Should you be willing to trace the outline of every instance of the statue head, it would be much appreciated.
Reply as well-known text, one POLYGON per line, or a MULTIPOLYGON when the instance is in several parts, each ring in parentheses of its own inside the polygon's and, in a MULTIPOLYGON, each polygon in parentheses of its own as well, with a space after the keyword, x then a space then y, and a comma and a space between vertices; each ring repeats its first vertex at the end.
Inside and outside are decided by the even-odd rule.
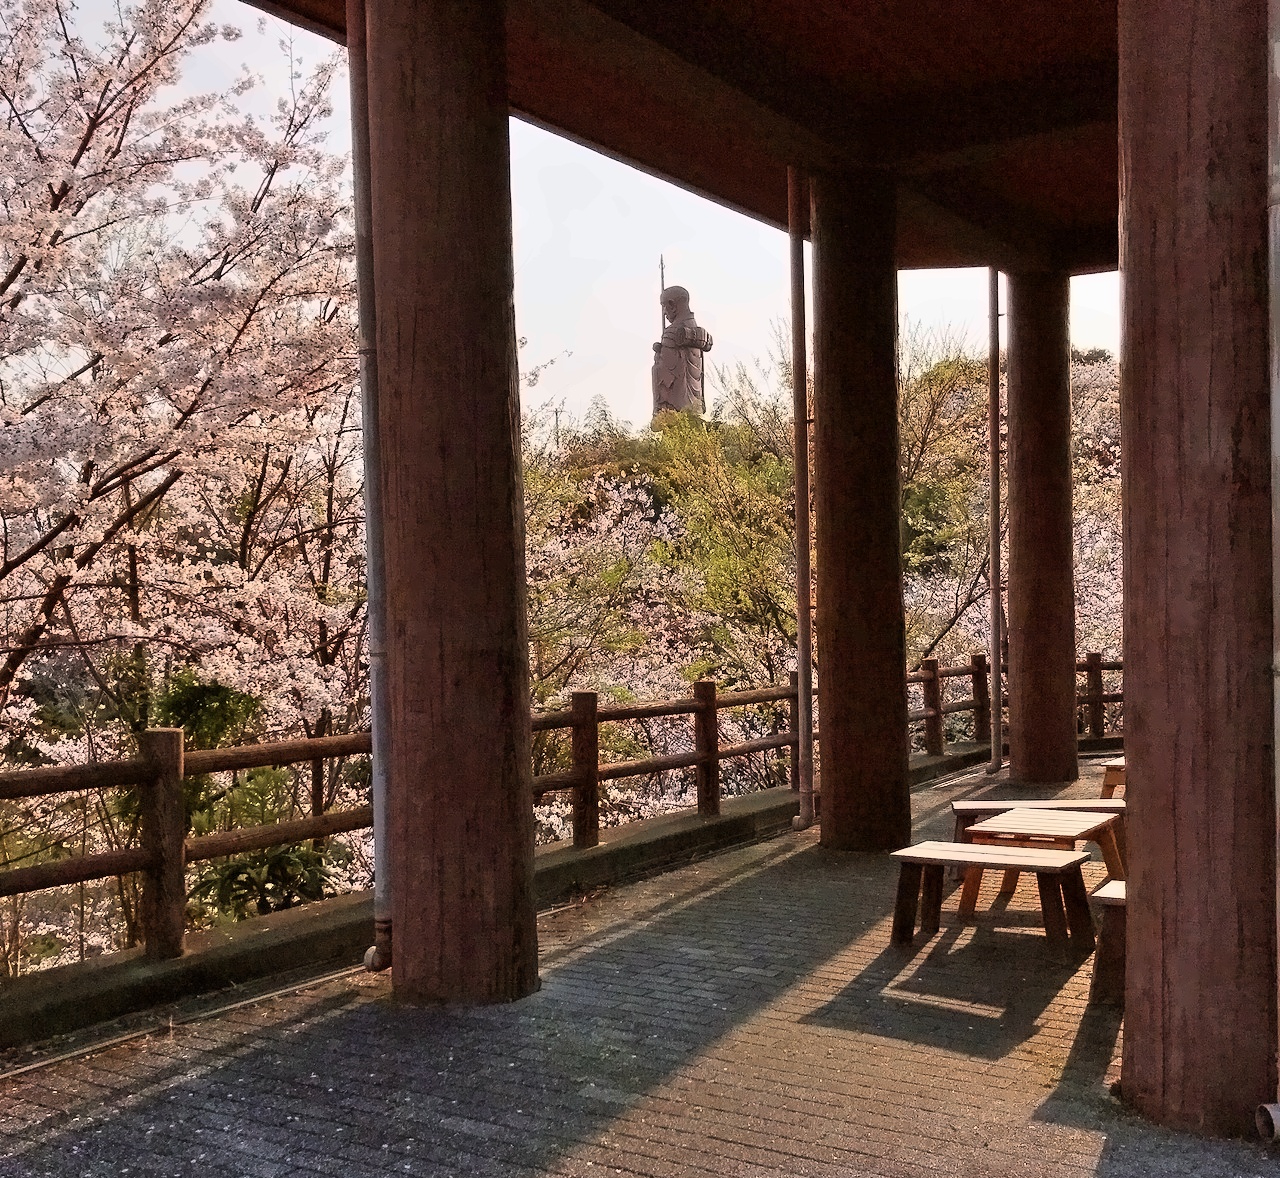
POLYGON ((665 317, 668 322, 673 322, 678 316, 688 313, 690 296, 686 288, 679 286, 671 286, 663 290, 660 297, 661 305, 665 317))

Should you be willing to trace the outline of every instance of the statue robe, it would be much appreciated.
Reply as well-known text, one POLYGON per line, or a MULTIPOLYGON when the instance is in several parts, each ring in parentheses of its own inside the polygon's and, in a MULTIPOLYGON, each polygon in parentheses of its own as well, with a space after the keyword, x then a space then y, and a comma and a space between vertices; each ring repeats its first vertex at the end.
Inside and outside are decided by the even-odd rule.
POLYGON ((656 351, 652 372, 654 417, 665 411, 691 411, 701 414, 705 413, 703 390, 703 352, 709 350, 712 344, 711 336, 698 326, 692 311, 679 316, 664 329, 662 340, 656 351))

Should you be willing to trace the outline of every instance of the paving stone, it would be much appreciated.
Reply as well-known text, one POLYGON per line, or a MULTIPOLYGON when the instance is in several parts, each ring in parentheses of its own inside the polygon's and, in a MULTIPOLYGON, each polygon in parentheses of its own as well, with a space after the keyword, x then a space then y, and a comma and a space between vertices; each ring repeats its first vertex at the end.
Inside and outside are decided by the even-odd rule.
MULTIPOLYGON (((975 926, 958 927, 951 893, 939 934, 905 952, 887 942, 897 870, 884 856, 828 853, 808 831, 747 847, 540 917, 543 989, 518 1004, 480 1010, 392 1007, 387 977, 351 974, 22 1075, 0 1086, 0 1178, 93 1178, 123 1175, 216 1178, 391 1175, 600 1176, 734 1178, 938 1178, 1186 1175, 1198 1178, 1280 1174, 1280 1155, 1253 1143, 1208 1141, 1159 1130, 1128 1114, 1108 1092, 1119 1071, 1120 1029, 1117 1013, 1087 1006, 1091 962, 1058 957, 1044 940, 1030 880, 1006 904, 984 887, 975 926)), ((991 779, 977 773, 919 787, 914 793, 917 837, 950 837, 950 800, 990 791, 991 779)), ((1100 768, 1095 764, 1067 796, 1096 796, 1100 768)))

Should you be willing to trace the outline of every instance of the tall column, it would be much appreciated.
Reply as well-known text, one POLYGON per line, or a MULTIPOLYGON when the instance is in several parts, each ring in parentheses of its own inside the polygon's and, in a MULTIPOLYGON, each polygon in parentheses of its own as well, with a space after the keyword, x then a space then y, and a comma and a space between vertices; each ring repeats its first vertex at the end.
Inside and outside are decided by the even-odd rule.
POLYGON ((1064 272, 1008 274, 1008 463, 1009 579, 1008 601, 1010 778, 1017 782, 1040 783, 1071 781, 1078 777, 1076 718, 1076 663, 1072 494, 1069 311, 1069 276, 1064 272))
POLYGON ((839 850, 893 850, 910 842, 905 655, 900 539, 899 445, 896 372, 897 284, 895 263, 896 203, 892 178, 876 173, 817 175, 811 181, 815 321, 814 336, 814 441, 821 778, 821 842, 839 850))
POLYGON ((519 462, 504 8, 499 0, 367 0, 369 102, 384 518, 389 732, 388 817, 392 872, 393 974, 396 997, 417 1002, 497 1002, 521 997, 537 987, 531 763, 524 569, 523 502, 519 462))
POLYGON ((1212 1133, 1249 1133, 1254 1105, 1275 1098, 1277 1037, 1275 816, 1272 710, 1271 486, 1269 444, 1267 249, 1267 5, 1234 0, 1121 0, 1119 7, 1122 323, 1121 409, 1124 492, 1125 710, 1129 843, 1127 972, 1122 1090, 1127 1101, 1161 1123, 1212 1133))

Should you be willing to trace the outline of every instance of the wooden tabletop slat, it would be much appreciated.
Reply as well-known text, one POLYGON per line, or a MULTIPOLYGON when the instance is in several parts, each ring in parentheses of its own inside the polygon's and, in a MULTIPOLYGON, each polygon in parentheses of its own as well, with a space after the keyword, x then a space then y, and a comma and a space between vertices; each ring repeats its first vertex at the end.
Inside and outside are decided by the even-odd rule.
POLYGON ((1072 799, 1050 800, 986 799, 959 800, 951 803, 953 813, 960 815, 981 813, 994 815, 1016 809, 1055 810, 1116 814, 1124 814, 1126 810, 1125 799, 1072 799))
POLYGON ((970 834, 1052 838, 1085 840, 1114 823, 1116 815, 1103 813, 1053 809, 1016 808, 975 823, 969 827, 970 834))
POLYGON ((1088 853, 1051 849, 929 841, 892 852, 892 856, 902 861, 938 865, 963 864, 975 864, 994 869, 1013 869, 1036 872, 1064 872, 1087 861, 1090 857, 1088 853))

